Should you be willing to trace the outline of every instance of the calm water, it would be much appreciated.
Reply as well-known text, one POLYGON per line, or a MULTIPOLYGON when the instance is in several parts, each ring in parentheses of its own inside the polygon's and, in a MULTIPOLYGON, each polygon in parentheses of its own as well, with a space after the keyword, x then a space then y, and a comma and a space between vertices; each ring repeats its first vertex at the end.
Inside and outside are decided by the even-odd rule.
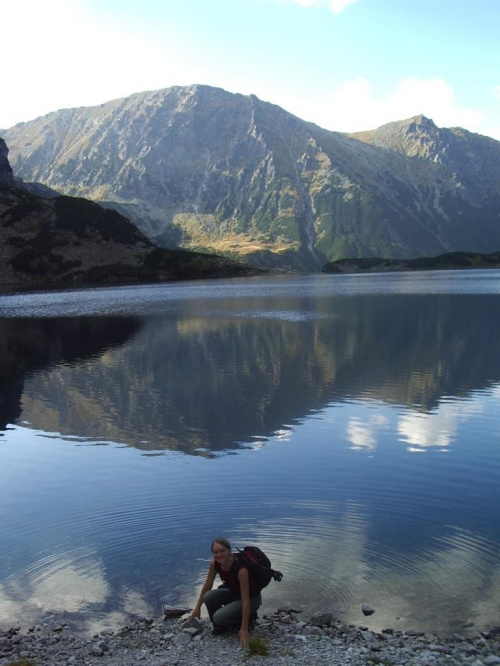
POLYGON ((289 606, 309 611, 329 609, 348 622, 371 626, 447 631, 498 624, 500 605, 500 351, 500 270, 385 275, 281 277, 0 297, 0 625, 27 624, 56 616, 86 630, 121 626, 131 614, 158 613, 161 601, 192 605, 205 575, 212 537, 225 535, 236 545, 259 544, 285 576, 281 583, 272 583, 264 594, 266 609, 289 606), (369 619, 361 615, 362 602, 377 609, 369 619))

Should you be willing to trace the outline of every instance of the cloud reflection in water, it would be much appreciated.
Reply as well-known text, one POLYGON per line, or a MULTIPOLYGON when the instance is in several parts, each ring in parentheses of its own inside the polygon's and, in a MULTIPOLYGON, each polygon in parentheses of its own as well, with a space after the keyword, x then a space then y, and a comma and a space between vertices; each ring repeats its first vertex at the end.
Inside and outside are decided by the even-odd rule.
POLYGON ((58 553, 34 562, 29 568, 9 578, 0 587, 0 625, 9 626, 17 623, 26 624, 38 622, 45 614, 84 614, 78 617, 78 626, 88 633, 105 628, 115 630, 125 623, 129 615, 140 615, 147 614, 152 610, 141 593, 133 589, 119 591, 121 611, 107 611, 107 605, 116 593, 108 581, 105 568, 96 553, 85 547, 69 551, 58 553), (92 610, 94 616, 89 619, 84 619, 87 610, 92 610))

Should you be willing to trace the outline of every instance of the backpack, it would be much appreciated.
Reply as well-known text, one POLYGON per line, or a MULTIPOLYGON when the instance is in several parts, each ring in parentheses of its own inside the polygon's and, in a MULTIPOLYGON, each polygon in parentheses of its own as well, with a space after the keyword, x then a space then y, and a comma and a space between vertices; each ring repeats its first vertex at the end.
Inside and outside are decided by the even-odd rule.
POLYGON ((266 587, 272 579, 278 582, 282 580, 283 576, 281 572, 272 569, 270 560, 261 549, 256 546, 245 546, 242 550, 238 548, 233 553, 233 557, 247 566, 250 576, 252 584, 252 594, 256 594, 266 587))

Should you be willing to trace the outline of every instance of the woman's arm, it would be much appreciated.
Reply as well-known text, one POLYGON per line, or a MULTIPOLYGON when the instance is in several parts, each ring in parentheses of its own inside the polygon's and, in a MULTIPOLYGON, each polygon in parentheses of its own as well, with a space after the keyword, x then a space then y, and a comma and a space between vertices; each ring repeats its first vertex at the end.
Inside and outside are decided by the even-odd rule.
POLYGON ((239 630, 240 643, 244 646, 248 639, 248 628, 250 616, 250 596, 249 577, 247 568, 241 567, 238 573, 238 578, 240 586, 240 590, 242 603, 242 618, 240 632, 239 630))
POLYGON ((212 589, 216 574, 215 569, 215 563, 213 559, 210 564, 206 579, 204 584, 200 592, 198 600, 196 605, 191 614, 187 619, 189 621, 196 617, 200 617, 201 609, 203 602, 203 598, 206 592, 212 589))

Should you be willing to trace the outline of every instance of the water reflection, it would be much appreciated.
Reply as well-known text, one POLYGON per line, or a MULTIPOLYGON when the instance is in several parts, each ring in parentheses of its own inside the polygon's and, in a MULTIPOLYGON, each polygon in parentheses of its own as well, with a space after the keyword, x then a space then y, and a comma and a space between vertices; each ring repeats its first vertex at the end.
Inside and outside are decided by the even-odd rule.
MULTIPOLYGON (((445 536, 436 537, 415 552, 403 552, 398 549, 399 543, 395 539, 394 548, 387 547, 371 533, 371 522, 363 507, 353 501, 342 507, 303 501, 297 509, 306 514, 300 520, 294 510, 294 520, 267 521, 256 530, 256 538, 261 547, 287 572, 281 585, 273 585, 265 591, 265 608, 296 607, 298 598, 302 608, 311 611, 327 607, 347 623, 370 626, 372 630, 379 631, 388 626, 403 630, 416 627, 430 633, 450 634, 466 626, 485 627, 491 622, 500 597, 500 567, 498 563, 498 546, 458 527, 449 526, 445 536), (362 614, 361 605, 367 602, 377 611, 369 620, 362 614)), ((189 606, 196 602, 194 591, 182 600, 189 606)), ((245 527, 231 535, 233 540, 244 538, 245 527)), ((201 585, 204 577, 200 575, 197 584, 201 585)))
POLYGON ((110 592, 103 567, 95 553, 85 548, 73 552, 53 554, 35 562, 19 576, 10 577, 0 588, 0 621, 26 622, 28 618, 34 619, 42 612, 59 612, 64 611, 72 613, 80 611, 89 604, 104 603, 110 592))
MULTIPOLYGON (((191 605, 206 572, 210 539, 222 532, 236 544, 258 543, 285 574, 283 582, 266 590, 266 608, 297 605, 307 612, 330 607, 345 620, 370 626, 455 631, 468 621, 484 627, 495 617, 500 592, 498 503, 500 362, 496 344, 500 321, 499 296, 441 293, 390 293, 384 277, 385 291, 350 295, 308 282, 302 291, 280 281, 255 286, 187 287, 152 288, 133 289, 131 310, 118 298, 109 302, 119 317, 103 317, 111 291, 85 294, 84 312, 98 306, 100 315, 78 316, 78 303, 71 303, 70 317, 52 318, 68 301, 54 295, 47 313, 41 295, 35 306, 40 317, 0 320, 0 388, 3 435, 0 448, 0 623, 58 613, 82 618, 88 629, 115 628, 131 614, 157 612, 160 600, 191 605), (378 609, 368 621, 359 612, 365 601, 378 609)), ((410 288, 411 279, 394 279, 410 288)))
MULTIPOLYGON (((412 410, 399 425, 401 437, 416 448, 432 445, 446 448, 453 439, 454 423, 460 415, 439 405, 448 397, 462 397, 500 381, 500 358, 496 352, 496 332, 500 327, 500 311, 493 296, 390 296, 341 298, 267 298, 263 304, 258 298, 251 313, 232 299, 207 310, 207 304, 189 301, 173 314, 145 319, 141 328, 136 321, 110 320, 97 326, 92 318, 62 321, 30 320, 29 341, 39 341, 40 355, 50 337, 44 326, 58 334, 47 347, 58 351, 42 361, 51 368, 23 379, 41 358, 26 366, 24 351, 29 344, 18 339, 19 320, 3 321, 3 338, 13 376, 4 393, 4 422, 19 419, 19 398, 24 384, 22 419, 40 429, 61 434, 118 441, 146 450, 176 450, 203 456, 268 437, 334 401, 371 400, 406 406, 412 410), (64 347, 64 341, 87 360, 73 363, 64 347), (85 349, 90 341, 105 348, 85 349), (285 316, 300 310, 303 318, 285 316), (131 344, 122 344, 133 333, 131 344), (272 304, 275 317, 268 316, 272 304)), ((349 437, 354 447, 373 447, 376 443, 371 431, 381 425, 351 421, 349 437)))
POLYGON ((412 451, 422 450, 429 447, 448 448, 456 439, 460 423, 466 421, 470 416, 479 414, 485 409, 482 400, 461 400, 453 403, 444 403, 431 413, 423 413, 411 412, 402 416, 398 425, 399 434, 402 440, 412 447, 412 451))
POLYGON ((106 569, 97 552, 84 546, 70 551, 53 553, 46 557, 36 561, 29 567, 7 579, 0 587, 0 624, 17 623, 24 625, 38 622, 42 615, 46 618, 53 616, 70 618, 79 613, 79 628, 85 632, 92 633, 97 627, 115 630, 124 624, 128 617, 151 613, 152 608, 138 590, 124 588, 117 594, 108 580, 106 569), (105 611, 111 605, 123 609, 120 611, 105 611))
POLYGON ((121 345, 131 337, 140 328, 140 322, 134 318, 111 319, 102 317, 70 319, 66 318, 48 319, 23 318, 0 319, 0 430, 5 428, 7 424, 16 422, 21 413, 21 401, 26 378, 41 369, 79 363, 86 359, 100 356, 105 350, 121 345))

